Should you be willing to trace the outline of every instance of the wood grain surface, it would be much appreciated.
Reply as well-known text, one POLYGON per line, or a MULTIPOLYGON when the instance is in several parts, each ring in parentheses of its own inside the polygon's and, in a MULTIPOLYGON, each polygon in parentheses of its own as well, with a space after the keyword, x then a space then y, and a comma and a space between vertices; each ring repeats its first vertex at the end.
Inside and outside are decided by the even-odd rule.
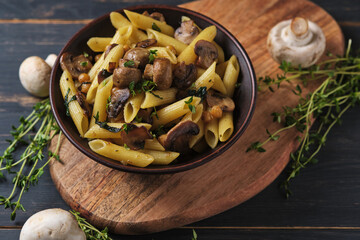
MULTIPOLYGON (((265 127, 271 131, 279 127, 269 116, 271 112, 279 110, 285 101, 289 107, 296 104, 297 98, 289 93, 290 85, 283 85, 275 94, 268 91, 261 92, 258 96, 256 111, 251 124, 237 143, 221 156, 203 166, 183 173, 164 175, 142 175, 119 172, 101 165, 87 158, 73 147, 65 138, 62 142, 60 154, 63 164, 55 162, 50 166, 51 175, 60 194, 70 207, 79 211, 91 222, 100 227, 108 226, 114 233, 137 234, 161 231, 198 221, 231 208, 245 201, 259 192, 275 179, 287 164, 289 153, 297 148, 296 132, 291 130, 282 135, 276 144, 269 144, 266 153, 262 154, 254 152, 244 153, 250 143, 256 140, 265 138, 265 127)), ((279 21, 297 16, 305 17, 317 23, 324 31, 327 41, 327 50, 337 54, 343 54, 344 42, 342 32, 334 19, 319 7, 307 1, 254 1, 248 0, 236 2, 230 1, 203 0, 182 5, 185 7, 202 13, 216 20, 236 36, 245 48, 253 63, 257 76, 278 74, 277 64, 270 57, 266 49, 266 37, 269 30, 279 21)))

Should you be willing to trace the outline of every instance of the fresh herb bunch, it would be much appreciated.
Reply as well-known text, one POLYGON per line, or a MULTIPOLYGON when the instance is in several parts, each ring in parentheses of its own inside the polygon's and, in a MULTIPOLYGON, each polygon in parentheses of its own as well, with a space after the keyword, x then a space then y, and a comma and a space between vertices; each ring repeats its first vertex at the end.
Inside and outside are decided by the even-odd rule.
POLYGON ((276 112, 272 113, 273 121, 282 124, 284 126, 272 134, 267 130, 268 137, 264 142, 253 142, 247 151, 254 150, 261 152, 266 152, 264 145, 270 141, 275 141, 279 139, 280 133, 289 129, 296 128, 300 134, 298 138, 300 145, 299 149, 290 155, 291 162, 289 167, 290 171, 286 179, 281 186, 284 190, 287 197, 292 193, 289 189, 289 184, 292 179, 299 174, 300 170, 304 168, 310 163, 317 163, 316 156, 326 141, 327 136, 334 125, 341 122, 341 116, 351 107, 360 102, 360 60, 359 56, 354 57, 350 55, 351 44, 350 40, 344 57, 337 57, 325 61, 308 69, 294 68, 290 63, 284 62, 278 67, 284 71, 283 75, 278 75, 275 79, 267 76, 259 79, 259 85, 268 87, 270 91, 274 92, 274 85, 279 88, 281 83, 296 80, 301 81, 305 87, 309 81, 324 79, 321 85, 311 92, 303 96, 301 86, 297 85, 293 93, 299 96, 298 104, 295 107, 283 106, 283 112, 276 112), (311 127, 314 117, 316 119, 315 126, 311 127))
POLYGON ((85 233, 86 237, 87 240, 111 240, 113 239, 109 236, 107 227, 101 231, 96 228, 86 221, 86 219, 80 216, 80 213, 72 210, 71 209, 70 213, 74 215, 77 221, 79 226, 84 233, 85 233))
POLYGON ((20 209, 26 211, 20 201, 24 192, 28 191, 31 186, 37 184, 39 179, 44 172, 44 169, 53 158, 59 160, 57 153, 59 149, 61 133, 52 114, 49 99, 45 99, 35 105, 31 114, 27 118, 21 117, 20 120, 20 125, 17 127, 12 127, 11 135, 13 136, 13 140, 6 140, 9 142, 9 146, 0 157, 0 178, 5 178, 3 171, 5 170, 10 174, 15 174, 12 180, 13 188, 9 196, 0 196, 0 205, 2 205, 13 210, 11 214, 11 220, 14 220, 16 216, 16 211, 20 209), (59 138, 54 154, 49 150, 49 157, 47 161, 43 161, 45 157, 44 154, 44 150, 53 138, 57 133, 59 138), (26 145, 26 148, 21 155, 19 160, 15 160, 13 154, 22 145, 26 145), (40 125, 34 136, 32 136, 32 132, 39 123, 40 125), (16 195, 16 189, 19 188, 20 190, 16 201, 13 201, 16 195), (28 142, 24 139, 28 137, 28 142))

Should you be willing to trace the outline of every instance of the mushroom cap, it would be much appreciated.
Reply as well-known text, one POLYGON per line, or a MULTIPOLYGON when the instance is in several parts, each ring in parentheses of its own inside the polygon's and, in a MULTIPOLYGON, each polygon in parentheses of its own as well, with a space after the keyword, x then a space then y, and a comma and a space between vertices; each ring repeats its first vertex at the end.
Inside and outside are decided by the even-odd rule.
POLYGON ((53 67, 55 62, 57 58, 57 55, 55 54, 49 54, 45 60, 45 61, 51 68, 53 67))
POLYGON ((125 53, 124 57, 123 58, 127 60, 132 60, 139 63, 139 67, 143 69, 149 61, 149 57, 150 53, 149 50, 140 47, 136 47, 132 49, 131 49, 125 53))
POLYGON ((22 86, 30 93, 35 96, 40 97, 45 97, 49 95, 49 84, 51 71, 51 67, 41 58, 37 56, 32 56, 25 59, 20 66, 19 71, 19 76, 22 86))
POLYGON ((120 66, 114 70, 113 75, 113 84, 115 87, 122 88, 127 88, 131 82, 137 83, 138 82, 141 80, 142 74, 140 70, 136 68, 133 68, 120 66))
POLYGON ((191 20, 187 21, 182 22, 180 27, 176 29, 174 36, 175 38, 176 39, 186 44, 189 44, 196 38, 200 31, 199 30, 194 24, 195 23, 191 20))
POLYGON ((186 89, 190 87, 192 83, 196 81, 197 75, 197 69, 194 64, 192 64, 186 65, 185 62, 181 62, 176 65, 172 75, 174 75, 173 84, 174 85, 179 89, 185 90, 186 89))
POLYGON ((291 62, 294 67, 300 65, 303 67, 308 67, 316 63, 322 55, 326 46, 326 39, 320 27, 316 24, 308 20, 306 21, 302 18, 294 18, 296 19, 283 21, 274 26, 269 32, 267 40, 267 45, 269 52, 275 61, 280 63, 283 61, 291 62))
POLYGON ((205 69, 209 68, 214 61, 218 58, 218 51, 215 45, 212 43, 208 41, 204 40, 200 40, 198 41, 197 41, 194 47, 194 51, 198 58, 196 62, 196 65, 200 67, 205 69))
POLYGON ((39 212, 31 216, 25 223, 21 231, 19 240, 86 240, 85 233, 80 229, 76 220, 69 212, 62 209, 56 208, 51 209, 47 209, 39 212))
POLYGON ((60 59, 60 64, 63 71, 67 70, 71 75, 74 78, 78 78, 81 73, 87 73, 92 67, 92 63, 83 55, 74 56, 73 54, 69 52, 64 52, 66 53, 63 53, 60 59))

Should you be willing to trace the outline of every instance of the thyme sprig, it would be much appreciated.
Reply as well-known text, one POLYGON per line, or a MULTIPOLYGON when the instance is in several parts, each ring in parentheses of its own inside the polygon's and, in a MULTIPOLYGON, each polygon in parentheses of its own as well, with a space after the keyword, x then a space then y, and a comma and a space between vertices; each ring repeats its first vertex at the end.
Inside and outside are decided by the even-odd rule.
POLYGON ((71 209, 70 213, 73 214, 78 223, 79 226, 84 233, 85 233, 86 237, 87 240, 111 240, 113 239, 109 236, 107 227, 101 231, 96 228, 86 221, 86 219, 80 216, 80 213, 72 210, 71 209))
POLYGON ((21 203, 21 201, 23 194, 28 191, 30 187, 37 184, 39 179, 44 172, 44 169, 53 158, 59 160, 59 156, 57 155, 60 145, 60 139, 61 135, 59 127, 58 127, 52 114, 49 99, 45 99, 35 105, 33 110, 27 118, 21 117, 20 120, 20 124, 17 128, 13 126, 13 131, 11 132, 13 139, 8 141, 9 145, 0 158, 0 178, 5 178, 3 171, 7 170, 9 174, 15 174, 12 180, 13 186, 11 193, 7 196, 0 196, 0 205, 4 205, 5 208, 10 208, 13 210, 11 214, 11 220, 15 219, 17 210, 26 210, 21 203), (49 157, 47 161, 43 161, 45 157, 44 154, 44 150, 53 138, 57 133, 59 138, 54 154, 49 150, 49 157), (17 161, 13 155, 20 146, 21 144, 25 144, 26 148, 17 161), (32 138, 31 133, 39 123, 40 125, 35 135, 32 138), (17 200, 13 201, 17 193, 16 188, 20 189, 18 195, 17 200), (29 137, 29 142, 25 141, 25 137, 29 137), (15 168, 19 165, 19 169, 15 168), (25 166, 29 164, 29 168, 25 166))
POLYGON ((321 79, 326 79, 314 91, 303 96, 302 88, 298 84, 292 92, 299 97, 298 103, 295 107, 283 106, 283 112, 272 112, 273 121, 283 124, 283 127, 272 133, 266 129, 268 138, 262 142, 258 141, 251 144, 247 151, 254 150, 261 152, 266 152, 264 145, 271 141, 275 141, 279 139, 281 133, 292 128, 296 128, 299 133, 298 139, 300 143, 299 149, 290 155, 291 162, 289 166, 290 170, 288 175, 282 185, 288 198, 291 193, 289 186, 290 181, 299 174, 300 170, 304 168, 310 163, 317 163, 316 156, 324 144, 330 131, 336 123, 340 123, 342 115, 351 107, 360 102, 360 57, 350 56, 351 40, 350 40, 344 57, 339 57, 324 61, 307 69, 297 68, 292 67, 290 63, 283 62, 280 66, 284 73, 273 78, 267 76, 259 79, 261 87, 266 86, 274 93, 274 85, 279 88, 281 83, 299 80, 305 85, 310 81, 321 79), (314 119, 316 119, 315 126, 311 127, 314 119))

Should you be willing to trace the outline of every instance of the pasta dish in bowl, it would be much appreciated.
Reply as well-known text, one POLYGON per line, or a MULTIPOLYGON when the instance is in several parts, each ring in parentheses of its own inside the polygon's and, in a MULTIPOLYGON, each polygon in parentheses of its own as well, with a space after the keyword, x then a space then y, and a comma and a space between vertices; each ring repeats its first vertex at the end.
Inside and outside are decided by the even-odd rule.
POLYGON ((154 5, 136 7, 118 10, 97 19, 87 25, 76 34, 61 51, 53 69, 50 86, 50 99, 55 117, 62 131, 75 146, 89 157, 107 166, 124 171, 143 173, 169 173, 183 171, 200 165, 216 157, 230 147, 241 135, 250 121, 255 106, 256 88, 255 75, 248 56, 238 41, 223 27, 214 21, 200 14, 189 10, 176 7, 154 5))

